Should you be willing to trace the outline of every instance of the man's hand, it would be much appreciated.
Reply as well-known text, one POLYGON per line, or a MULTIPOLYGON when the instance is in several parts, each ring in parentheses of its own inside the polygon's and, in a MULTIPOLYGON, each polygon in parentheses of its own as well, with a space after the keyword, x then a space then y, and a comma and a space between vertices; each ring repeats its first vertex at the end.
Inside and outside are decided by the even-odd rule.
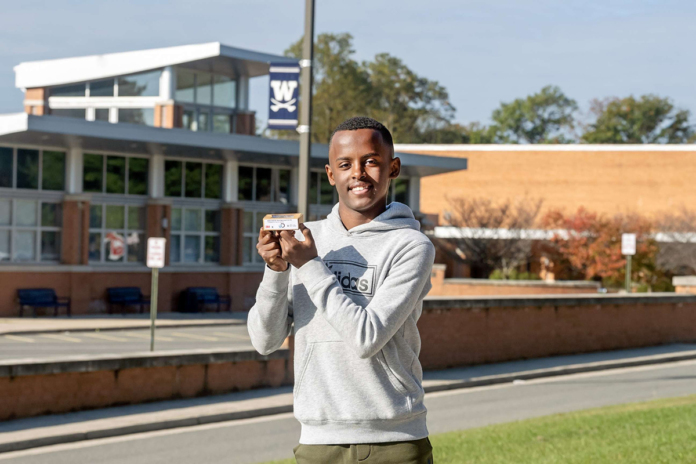
POLYGON ((317 250, 310 230, 304 224, 300 224, 300 230, 304 236, 305 240, 301 242, 294 237, 294 231, 285 230, 280 232, 280 243, 282 250, 282 255, 283 259, 297 268, 299 268, 306 263, 318 256, 317 250))
POLYGON ((273 233, 273 231, 265 230, 261 227, 258 240, 256 247, 259 254, 269 267, 273 270, 279 272, 285 271, 288 267, 288 263, 282 256, 282 251, 280 243, 280 238, 273 233))

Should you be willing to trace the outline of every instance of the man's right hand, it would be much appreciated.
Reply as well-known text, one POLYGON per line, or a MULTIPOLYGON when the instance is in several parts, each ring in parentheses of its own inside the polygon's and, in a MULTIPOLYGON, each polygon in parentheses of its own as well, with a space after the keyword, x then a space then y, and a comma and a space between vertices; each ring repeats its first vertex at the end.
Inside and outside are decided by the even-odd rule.
POLYGON ((260 230, 258 241, 256 247, 259 254, 269 267, 276 272, 282 272, 288 269, 288 263, 281 257, 282 253, 279 236, 274 235, 273 231, 263 229, 263 226, 260 230))

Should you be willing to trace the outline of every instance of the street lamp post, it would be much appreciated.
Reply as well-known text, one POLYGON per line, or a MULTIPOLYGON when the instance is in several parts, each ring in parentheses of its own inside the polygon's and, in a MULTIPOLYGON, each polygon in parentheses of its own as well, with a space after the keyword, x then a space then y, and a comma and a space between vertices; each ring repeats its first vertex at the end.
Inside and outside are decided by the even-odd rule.
POLYGON ((314 0, 305 0, 305 26, 302 58, 300 62, 301 72, 301 92, 300 123, 297 129, 300 135, 299 178, 298 201, 298 208, 305 221, 309 221, 309 210, 310 200, 308 195, 309 191, 311 139, 312 96, 313 74, 313 47, 314 25, 314 0))

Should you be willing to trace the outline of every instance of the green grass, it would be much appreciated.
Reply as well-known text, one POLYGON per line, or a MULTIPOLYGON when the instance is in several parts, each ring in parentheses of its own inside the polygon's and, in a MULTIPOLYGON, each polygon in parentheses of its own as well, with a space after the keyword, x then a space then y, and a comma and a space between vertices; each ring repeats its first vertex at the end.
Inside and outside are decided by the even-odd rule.
MULTIPOLYGON (((435 464, 573 464, 580 463, 603 464, 631 463, 650 464, 667 463, 671 464, 696 463, 696 395, 608 407, 550 416, 431 436, 435 464)), ((294 458, 266 464, 295 464, 294 458)))

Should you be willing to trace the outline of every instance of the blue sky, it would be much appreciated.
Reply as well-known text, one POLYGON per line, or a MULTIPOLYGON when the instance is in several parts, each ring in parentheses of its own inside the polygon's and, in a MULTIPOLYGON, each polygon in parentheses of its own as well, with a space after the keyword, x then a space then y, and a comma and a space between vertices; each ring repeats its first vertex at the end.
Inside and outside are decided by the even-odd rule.
MULTIPOLYGON (((677 105, 696 114, 695 63, 692 43, 696 43, 696 2, 671 0, 533 0, 439 0, 428 2, 412 0, 317 0, 316 32, 350 32, 355 38, 356 59, 371 59, 376 53, 387 52, 398 57, 419 74, 438 81, 448 89, 459 122, 489 121, 491 111, 501 103, 537 91, 546 84, 557 85, 585 109, 590 98, 652 93, 672 98, 677 105)), ((166 0, 123 0, 118 2, 65 0, 3 0, 0 21, 0 113, 22 111, 22 93, 14 87, 13 67, 19 62, 217 41, 233 46, 279 54, 302 34, 304 0, 166 0)), ((251 104, 261 119, 266 119, 267 80, 260 78, 252 84, 251 104)))

